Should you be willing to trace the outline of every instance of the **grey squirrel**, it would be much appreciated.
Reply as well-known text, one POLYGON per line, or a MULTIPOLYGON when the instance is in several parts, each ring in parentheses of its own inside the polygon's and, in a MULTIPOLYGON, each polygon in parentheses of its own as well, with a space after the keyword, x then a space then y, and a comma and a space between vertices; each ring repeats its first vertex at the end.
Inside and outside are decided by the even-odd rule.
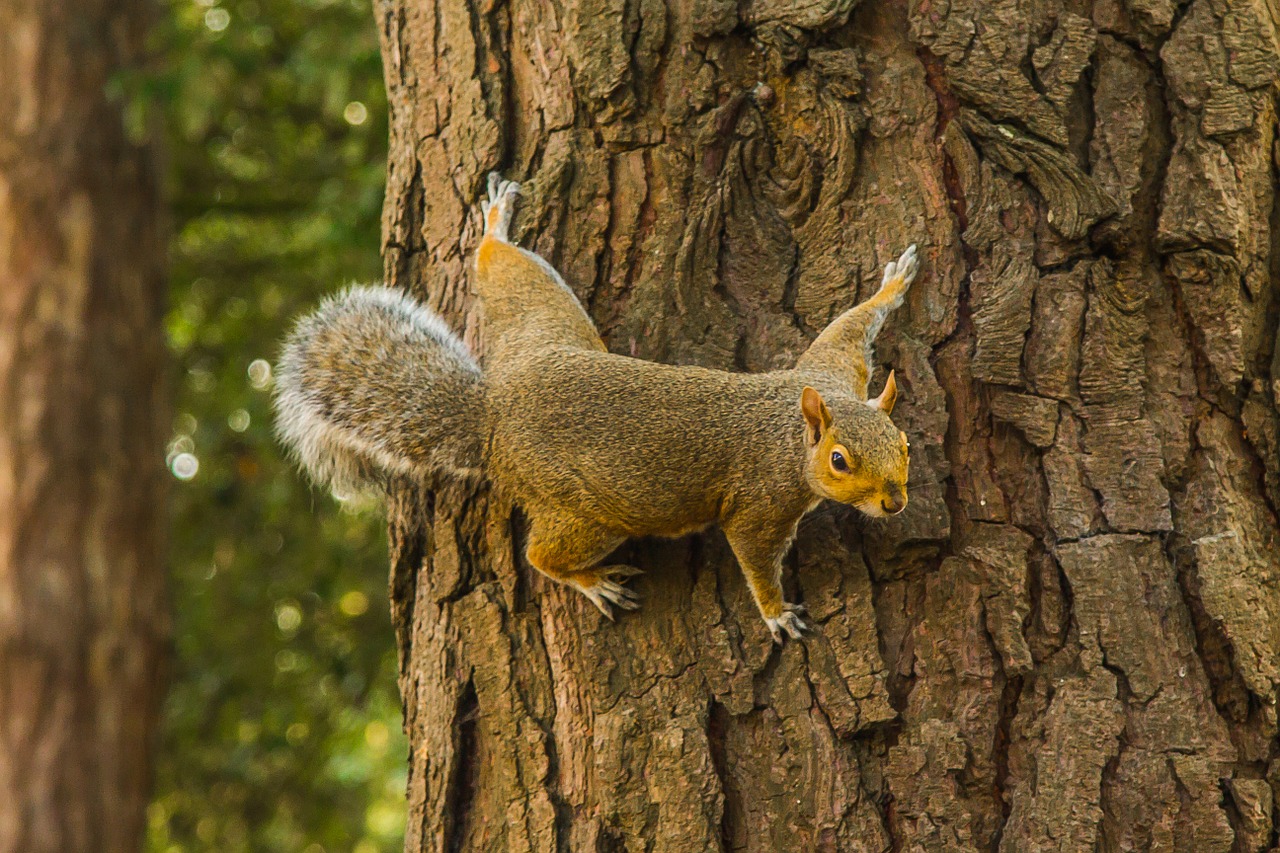
POLYGON ((438 317, 400 292, 384 287, 351 287, 297 323, 283 347, 276 392, 277 432, 315 482, 342 495, 381 487, 389 475, 487 477, 496 488, 522 507, 529 520, 527 559, 535 569, 582 592, 606 616, 640 606, 625 580, 639 571, 631 565, 597 565, 628 537, 653 535, 675 537, 720 523, 742 568, 774 641, 802 635, 804 607, 783 600, 780 567, 802 516, 824 499, 840 500, 878 518, 900 512, 907 504, 908 442, 889 418, 898 393, 892 371, 880 396, 867 399, 871 346, 888 313, 900 304, 918 269, 915 245, 886 267, 879 292, 831 322, 791 369, 753 375, 654 363, 609 353, 585 311, 563 279, 544 259, 511 243, 507 235, 519 186, 494 174, 482 210, 486 229, 476 255, 476 289, 483 306, 489 345, 484 370, 438 317))

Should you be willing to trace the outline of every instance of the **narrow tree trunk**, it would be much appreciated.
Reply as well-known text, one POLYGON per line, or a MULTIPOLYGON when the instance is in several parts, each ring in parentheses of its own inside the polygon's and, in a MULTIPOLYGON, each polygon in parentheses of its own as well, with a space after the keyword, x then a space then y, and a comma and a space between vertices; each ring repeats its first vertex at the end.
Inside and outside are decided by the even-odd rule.
POLYGON ((872 291, 882 265, 914 241, 923 247, 924 270, 878 347, 903 389, 895 416, 913 446, 910 504, 903 516, 871 524, 844 507, 824 506, 803 523, 785 584, 817 619, 812 640, 773 647, 721 534, 628 545, 646 605, 610 625, 581 596, 533 574, 522 558, 521 522, 483 492, 403 490, 391 508, 393 598, 411 754, 407 851, 1139 850, 1262 851, 1273 845, 1280 659, 1280 448, 1276 206, 1277 6, 1256 0, 1120 0, 969 3, 736 0, 591 0, 423 3, 377 2, 393 121, 383 245, 389 281, 425 295, 482 346, 483 327, 467 293, 482 183, 490 168, 528 182, 516 231, 565 273, 613 351, 658 361, 757 371, 789 364, 829 319, 872 291))
POLYGON ((121 104, 108 99, 109 86, 140 49, 149 3, 6 0, 0 4, 0 316, 0 852, 7 853, 130 853, 139 849, 150 780, 151 746, 160 695, 159 670, 168 633, 162 558, 164 508, 163 431, 166 425, 162 328, 165 248, 157 176, 148 153, 126 140, 121 104))

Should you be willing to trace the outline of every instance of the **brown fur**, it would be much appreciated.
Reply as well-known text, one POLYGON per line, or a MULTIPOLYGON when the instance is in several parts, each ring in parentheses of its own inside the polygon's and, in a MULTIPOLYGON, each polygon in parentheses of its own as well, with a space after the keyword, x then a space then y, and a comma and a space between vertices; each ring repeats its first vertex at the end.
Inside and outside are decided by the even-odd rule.
MULTIPOLYGON (((774 632, 788 627, 779 570, 800 518, 825 496, 854 504, 874 515, 887 515, 904 507, 907 460, 905 436, 888 421, 896 389, 881 409, 866 403, 868 335, 877 332, 886 312, 900 302, 910 275, 889 275, 880 293, 835 321, 792 370, 752 375, 652 363, 607 353, 588 317, 561 278, 543 260, 508 243, 495 215, 512 201, 500 191, 491 199, 487 219, 490 228, 477 253, 477 285, 494 349, 486 364, 485 398, 492 434, 489 455, 490 475, 523 507, 531 521, 528 559, 542 573, 588 590, 618 573, 617 567, 591 567, 629 536, 678 536, 719 522, 739 559, 761 612, 774 632), (829 419, 814 443, 799 404, 806 387, 814 388, 829 419), (828 457, 836 446, 847 456, 850 472, 833 471, 828 457)), ((628 595, 603 596, 619 604, 633 603, 628 595)))
MULTIPOLYGON (((782 600, 781 564, 801 517, 825 497, 840 500, 878 517, 900 511, 906 502, 907 452, 905 436, 888 420, 897 391, 892 376, 882 397, 868 401, 866 388, 871 341, 915 274, 914 247, 888 268, 880 292, 834 321, 791 370, 751 375, 652 363, 608 353, 586 312, 556 271, 541 258, 510 243, 507 236, 517 186, 491 178, 489 199, 484 206, 486 233, 476 254, 477 291, 483 305, 489 349, 479 389, 483 404, 473 433, 486 443, 483 467, 495 485, 523 508, 530 521, 527 558, 538 571, 581 590, 609 617, 611 605, 633 610, 637 598, 621 583, 635 568, 595 565, 629 536, 680 536, 718 522, 723 528, 775 639, 801 634, 803 609, 782 600), (836 451, 847 464, 845 471, 832 464, 836 451)), ((372 433, 361 440, 387 454, 405 446, 404 438, 372 433)), ((384 406, 396 410, 416 404, 385 395, 384 406)), ((439 360, 441 347, 432 344, 420 357, 439 360)), ((370 423, 370 433, 387 429, 386 417, 370 423)), ((347 374, 354 385, 369 378, 354 369, 347 374)), ((418 422, 431 412, 416 412, 409 422, 418 422)))

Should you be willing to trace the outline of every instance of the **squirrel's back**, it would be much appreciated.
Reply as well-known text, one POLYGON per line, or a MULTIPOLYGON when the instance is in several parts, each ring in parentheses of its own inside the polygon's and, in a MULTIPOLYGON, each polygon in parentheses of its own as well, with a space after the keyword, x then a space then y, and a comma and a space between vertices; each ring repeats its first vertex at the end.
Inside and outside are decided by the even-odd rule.
POLYGON ((485 436, 481 371, 469 351, 439 317, 401 292, 384 286, 355 286, 325 301, 316 311, 299 321, 285 343, 278 369, 275 401, 278 434, 317 484, 331 488, 340 498, 382 486, 388 473, 422 477, 441 471, 470 477, 481 473, 485 436))
POLYGON ((495 477, 513 490, 515 498, 528 505, 555 504, 607 527, 633 534, 672 535, 699 528, 720 518, 732 504, 760 491, 759 498, 804 508, 813 499, 804 479, 804 443, 799 401, 805 378, 789 370, 770 374, 738 374, 692 366, 674 366, 574 347, 549 348, 494 366, 485 381, 490 410, 496 413, 490 462, 495 477))

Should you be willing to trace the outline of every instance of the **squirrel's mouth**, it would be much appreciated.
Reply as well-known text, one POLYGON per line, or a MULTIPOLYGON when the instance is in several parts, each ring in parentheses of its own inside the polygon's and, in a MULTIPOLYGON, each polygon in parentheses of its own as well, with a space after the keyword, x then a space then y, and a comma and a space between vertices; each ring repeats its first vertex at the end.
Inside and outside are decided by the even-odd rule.
POLYGON ((892 500, 876 498, 854 504, 863 514, 876 518, 887 518, 901 513, 906 508, 907 500, 904 495, 900 500, 892 500))
POLYGON ((859 511, 868 516, 875 518, 885 518, 889 517, 890 513, 886 512, 876 501, 866 501, 855 505, 859 511))

